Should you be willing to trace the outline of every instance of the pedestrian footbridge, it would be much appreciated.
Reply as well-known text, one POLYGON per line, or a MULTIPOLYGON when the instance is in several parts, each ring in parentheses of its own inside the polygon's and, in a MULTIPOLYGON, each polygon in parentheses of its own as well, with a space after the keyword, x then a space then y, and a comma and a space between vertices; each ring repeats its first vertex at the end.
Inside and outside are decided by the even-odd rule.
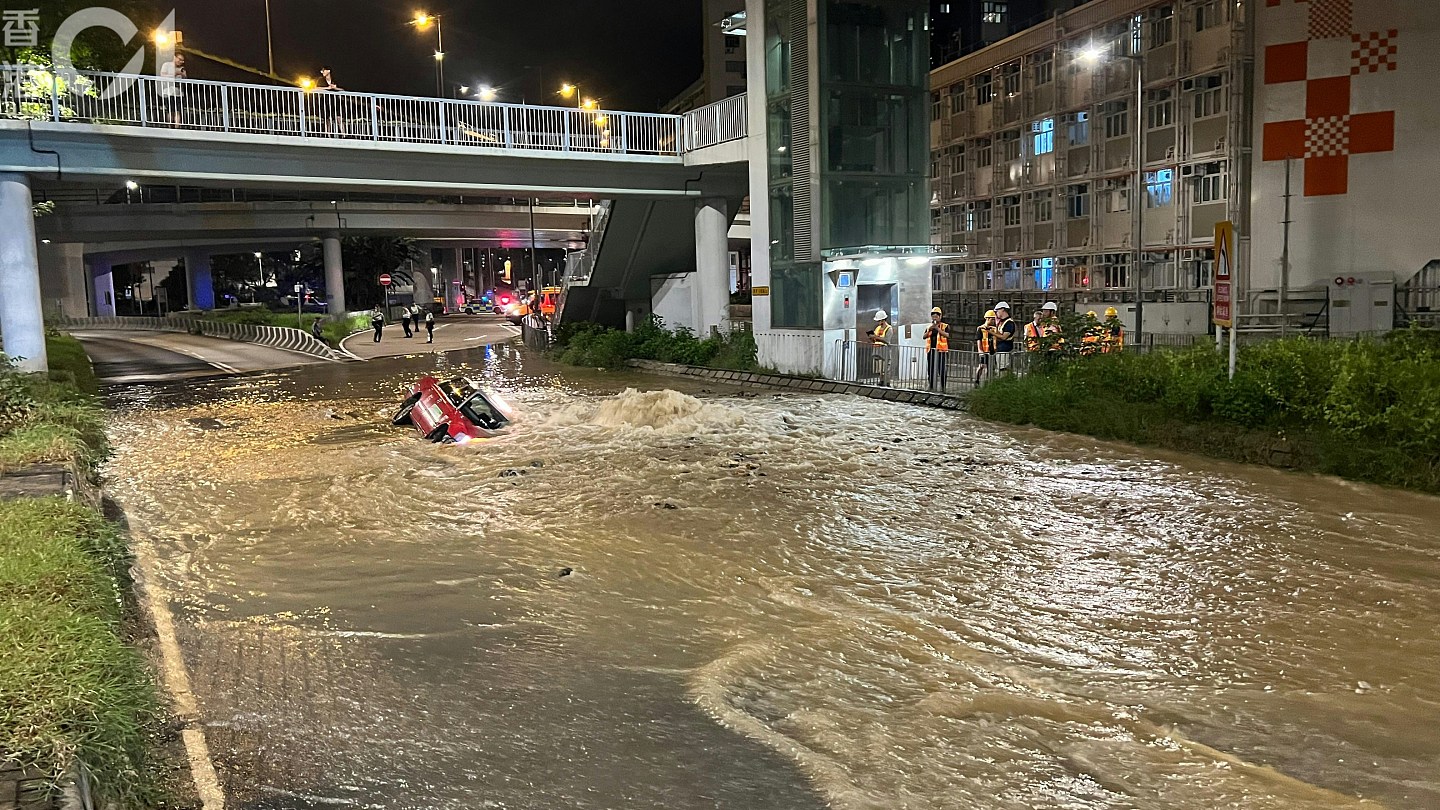
MULTIPOLYGON (((208 188, 605 199, 613 206, 605 244, 591 243, 586 286, 587 308, 600 313, 598 302, 648 293, 652 275, 691 272, 699 265, 726 267, 725 232, 747 190, 747 102, 743 94, 682 115, 580 109, 237 84, 93 72, 58 73, 32 66, 0 66, 0 324, 7 354, 43 369, 43 328, 33 203, 50 191, 109 185, 175 185, 208 188)), ((327 280, 339 279, 338 232, 321 235, 327 250, 327 280)), ((116 241, 118 215, 90 213, 89 223, 106 229, 102 240, 116 241)), ((67 238, 83 237, 86 217, 69 215, 67 238)))

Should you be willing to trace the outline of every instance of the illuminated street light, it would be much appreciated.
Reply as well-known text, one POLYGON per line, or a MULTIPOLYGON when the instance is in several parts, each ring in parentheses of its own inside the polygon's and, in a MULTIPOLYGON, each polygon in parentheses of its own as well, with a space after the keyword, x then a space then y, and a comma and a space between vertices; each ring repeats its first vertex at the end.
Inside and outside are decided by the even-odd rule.
POLYGON ((126 185, 127 190, 133 191, 137 190, 139 186, 137 182, 132 180, 127 180, 125 185, 126 185))
POLYGON ((153 40, 157 46, 163 47, 170 43, 170 39, 169 34, 162 30, 156 30, 153 36, 153 40))
POLYGON ((488 86, 481 86, 476 94, 478 98, 484 101, 492 101, 496 98, 497 94, 496 90, 492 87, 488 86))
POLYGON ((304 77, 298 80, 298 84, 301 89, 306 92, 309 92, 313 90, 315 86, 314 80, 308 77, 304 77))
POLYGON ((417 30, 426 30, 433 22, 437 33, 437 44, 434 53, 437 75, 437 91, 436 96, 441 98, 445 97, 444 86, 444 64, 443 31, 441 23, 441 15, 433 15, 423 12, 417 12, 409 24, 415 26, 417 30))

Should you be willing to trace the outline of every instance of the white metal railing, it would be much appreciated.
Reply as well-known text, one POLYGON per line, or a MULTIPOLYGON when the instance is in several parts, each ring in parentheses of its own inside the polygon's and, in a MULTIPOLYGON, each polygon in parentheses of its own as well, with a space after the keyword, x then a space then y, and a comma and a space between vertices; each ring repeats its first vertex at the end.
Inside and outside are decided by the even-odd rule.
POLYGON ((682 116, 400 96, 340 91, 309 91, 293 87, 246 85, 192 79, 178 80, 142 75, 78 71, 63 73, 28 65, 0 65, 0 118, 276 135, 312 139, 340 139, 437 144, 478 148, 643 155, 670 155, 745 136, 744 96, 736 96, 682 116))
POLYGON ((748 114, 745 94, 739 94, 684 113, 685 152, 743 138, 747 135, 748 114))

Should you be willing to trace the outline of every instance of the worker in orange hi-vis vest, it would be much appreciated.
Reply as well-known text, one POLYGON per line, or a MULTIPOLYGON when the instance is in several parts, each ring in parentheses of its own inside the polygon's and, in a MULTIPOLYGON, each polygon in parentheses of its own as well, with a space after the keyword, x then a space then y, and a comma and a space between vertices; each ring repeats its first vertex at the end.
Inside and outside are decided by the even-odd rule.
POLYGON ((947 381, 947 367, 949 347, 949 325, 943 321, 943 313, 939 306, 931 309, 931 322, 924 333, 927 361, 929 390, 944 391, 947 381))

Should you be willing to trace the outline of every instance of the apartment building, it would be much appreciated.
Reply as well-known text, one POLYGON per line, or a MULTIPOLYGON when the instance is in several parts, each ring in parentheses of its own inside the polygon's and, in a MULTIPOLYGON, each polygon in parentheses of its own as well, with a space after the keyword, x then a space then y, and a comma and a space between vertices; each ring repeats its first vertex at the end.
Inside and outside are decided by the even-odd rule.
POLYGON ((1291 318, 1335 318, 1351 293, 1382 323, 1393 295, 1402 310, 1440 265, 1440 239, 1425 201, 1440 166, 1440 97, 1430 85, 1440 66, 1440 54, 1423 44, 1440 37, 1440 3, 1425 0, 1096 0, 931 72, 931 241, 962 257, 935 267, 936 298, 969 318, 977 302, 1002 297, 1025 302, 1054 299, 1083 305, 1118 304, 1124 318, 1142 294, 1147 332, 1204 332, 1214 264, 1213 226, 1224 219, 1236 224, 1237 310, 1254 319, 1284 310, 1291 318))
POLYGON ((1133 265, 1139 246, 1147 301, 1205 303, 1212 280, 1214 223, 1244 218, 1243 201, 1231 177, 1246 159, 1245 78, 1247 70, 1245 28, 1231 3, 1215 0, 1098 0, 933 71, 931 105, 932 243, 956 247, 966 257, 935 268, 936 292, 985 292, 1036 302, 1066 294, 1078 301, 1119 302, 1135 300, 1133 265), (1133 232, 1138 204, 1143 240, 1138 246, 1133 232), (1142 99, 1138 133, 1133 110, 1142 99), (1137 170, 1136 137, 1141 153, 1137 170))

